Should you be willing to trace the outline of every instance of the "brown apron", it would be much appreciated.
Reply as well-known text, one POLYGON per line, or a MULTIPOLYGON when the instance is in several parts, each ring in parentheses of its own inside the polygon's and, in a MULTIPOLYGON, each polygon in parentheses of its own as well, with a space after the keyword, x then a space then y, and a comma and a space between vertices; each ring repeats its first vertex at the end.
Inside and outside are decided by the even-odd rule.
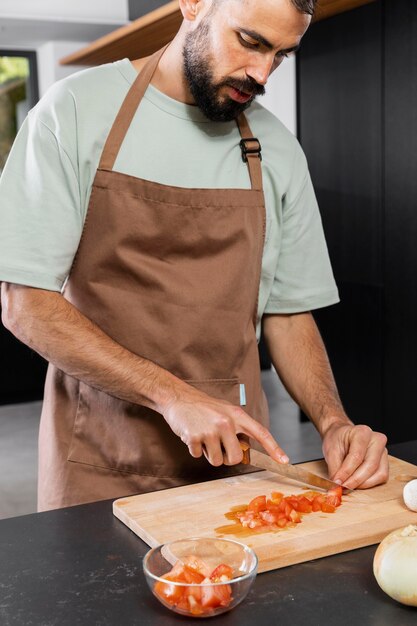
MULTIPOLYGON (((251 150, 256 144, 243 113, 236 122, 245 144, 252 189, 191 189, 163 185, 113 171, 114 163, 132 119, 148 86, 162 54, 162 50, 152 56, 131 87, 109 133, 94 181, 82 237, 63 296, 118 343, 134 353, 152 361, 210 395, 242 406, 252 417, 268 425, 268 409, 261 385, 259 361, 255 329, 265 227, 265 209, 259 153, 251 150)), ((69 376, 51 364, 48 370, 39 439, 39 511, 150 491, 245 472, 244 466, 213 468, 205 458, 193 459, 186 446, 171 430, 160 414, 143 406, 122 401, 69 376)))

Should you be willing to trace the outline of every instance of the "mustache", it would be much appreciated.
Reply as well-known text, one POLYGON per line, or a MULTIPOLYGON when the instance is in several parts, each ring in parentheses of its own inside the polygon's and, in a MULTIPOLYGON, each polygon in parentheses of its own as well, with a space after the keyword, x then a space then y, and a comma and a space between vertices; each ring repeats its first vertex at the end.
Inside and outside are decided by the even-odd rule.
POLYGON ((253 96, 261 96, 265 94, 265 90, 264 86, 259 84, 254 80, 249 78, 240 80, 231 78, 224 81, 221 85, 230 86, 242 92, 249 94, 253 96))

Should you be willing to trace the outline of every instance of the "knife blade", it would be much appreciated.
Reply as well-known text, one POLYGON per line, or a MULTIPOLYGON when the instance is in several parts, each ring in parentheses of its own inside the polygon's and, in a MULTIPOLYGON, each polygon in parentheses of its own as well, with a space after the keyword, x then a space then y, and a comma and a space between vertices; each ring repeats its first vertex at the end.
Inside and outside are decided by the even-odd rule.
MULTIPOLYGON (((251 448, 246 442, 240 441, 241 447, 244 453, 242 463, 250 465, 258 468, 276 473, 283 476, 311 486, 325 490, 340 487, 338 483, 322 477, 292 464, 282 464, 275 461, 267 455, 251 448)), ((343 494, 349 493, 353 490, 343 487, 343 494)))

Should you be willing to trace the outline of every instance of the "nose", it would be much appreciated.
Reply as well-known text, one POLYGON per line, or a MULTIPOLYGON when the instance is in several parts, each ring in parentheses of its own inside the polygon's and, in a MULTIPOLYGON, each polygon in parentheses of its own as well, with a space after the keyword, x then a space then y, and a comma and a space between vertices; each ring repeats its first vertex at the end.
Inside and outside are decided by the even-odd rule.
POLYGON ((266 85, 268 79, 273 70, 281 63, 281 59, 277 60, 276 56, 264 55, 259 55, 259 57, 255 59, 247 66, 246 71, 247 76, 253 79, 259 84, 263 86, 266 85))

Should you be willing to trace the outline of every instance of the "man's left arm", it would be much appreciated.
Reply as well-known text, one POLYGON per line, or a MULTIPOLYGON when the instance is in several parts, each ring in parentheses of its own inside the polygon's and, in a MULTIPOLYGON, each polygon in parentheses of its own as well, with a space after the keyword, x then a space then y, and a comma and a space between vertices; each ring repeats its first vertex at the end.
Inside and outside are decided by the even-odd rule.
POLYGON ((387 481, 388 477, 388 457, 386 447, 387 438, 384 434, 374 431, 366 425, 354 425, 343 409, 324 344, 312 315, 308 312, 295 314, 265 314, 263 320, 264 337, 274 366, 288 392, 315 425, 323 441, 323 452, 328 468, 330 478, 350 488, 368 488, 387 481))

